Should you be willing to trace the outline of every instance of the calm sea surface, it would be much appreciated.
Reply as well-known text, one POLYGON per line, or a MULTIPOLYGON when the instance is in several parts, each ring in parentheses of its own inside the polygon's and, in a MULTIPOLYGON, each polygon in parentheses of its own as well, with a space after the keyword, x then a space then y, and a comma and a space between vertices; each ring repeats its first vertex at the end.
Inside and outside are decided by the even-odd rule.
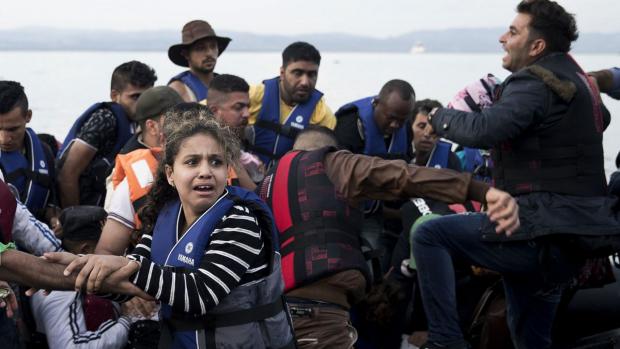
MULTIPOLYGON (((25 87, 33 112, 33 117, 30 126, 38 132, 52 133, 60 139, 64 138, 74 120, 93 102, 109 100, 110 77, 112 70, 121 63, 135 59, 148 64, 155 69, 159 78, 156 84, 166 84, 168 79, 183 69, 169 62, 166 52, 124 52, 6 51, 0 53, 0 79, 19 80, 25 87)), ((501 68, 501 54, 451 54, 427 53, 418 55, 385 53, 324 53, 317 87, 325 93, 326 100, 334 111, 346 102, 377 93, 383 83, 392 78, 400 78, 411 82, 419 99, 432 97, 446 104, 459 89, 489 72, 503 79, 509 74, 501 68)), ((219 59, 216 71, 220 73, 231 73, 244 77, 251 85, 278 74, 281 61, 280 53, 255 53, 227 52, 219 59)), ((612 122, 605 134, 605 147, 606 169, 608 174, 615 169, 613 162, 620 148, 620 121, 614 119, 620 117, 620 102, 604 96, 604 100, 612 115, 612 122)), ((620 65, 620 55, 575 55, 585 71, 620 65)))

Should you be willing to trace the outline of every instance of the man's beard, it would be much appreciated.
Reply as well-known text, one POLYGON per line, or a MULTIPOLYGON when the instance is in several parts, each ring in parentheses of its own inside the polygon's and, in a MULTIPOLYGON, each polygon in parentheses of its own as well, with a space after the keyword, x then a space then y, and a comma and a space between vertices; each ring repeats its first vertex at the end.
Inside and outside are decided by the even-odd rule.
POLYGON ((200 66, 196 67, 192 67, 192 69, 198 72, 206 75, 212 73, 214 71, 214 67, 213 69, 205 68, 201 67, 203 66, 200 66))

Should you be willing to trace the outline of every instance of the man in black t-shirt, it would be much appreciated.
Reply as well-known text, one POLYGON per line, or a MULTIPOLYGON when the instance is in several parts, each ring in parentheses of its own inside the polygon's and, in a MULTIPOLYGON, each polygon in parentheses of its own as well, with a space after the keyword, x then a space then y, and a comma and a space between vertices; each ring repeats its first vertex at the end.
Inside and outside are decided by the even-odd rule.
POLYGON ((128 141, 135 129, 133 122, 135 111, 136 101, 145 90, 153 86, 157 78, 153 69, 141 62, 131 61, 118 66, 112 73, 110 98, 112 102, 97 103, 92 106, 78 118, 69 132, 58 155, 60 201, 63 208, 76 205, 102 205, 105 195, 105 181, 116 155, 124 144, 128 141))

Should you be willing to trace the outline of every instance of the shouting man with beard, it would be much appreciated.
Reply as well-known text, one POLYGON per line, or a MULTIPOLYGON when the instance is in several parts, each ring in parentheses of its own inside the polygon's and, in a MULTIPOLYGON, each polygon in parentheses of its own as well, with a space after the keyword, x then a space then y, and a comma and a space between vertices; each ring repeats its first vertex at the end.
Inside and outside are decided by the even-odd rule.
POLYGON ((179 93, 185 102, 195 102, 203 100, 207 98, 209 84, 216 75, 214 71, 217 59, 226 48, 231 40, 230 38, 217 36, 210 24, 205 21, 199 20, 194 20, 185 24, 182 30, 182 43, 171 46, 168 51, 168 55, 171 61, 177 65, 185 67, 189 67, 189 69, 173 77, 168 84, 172 88, 179 93))

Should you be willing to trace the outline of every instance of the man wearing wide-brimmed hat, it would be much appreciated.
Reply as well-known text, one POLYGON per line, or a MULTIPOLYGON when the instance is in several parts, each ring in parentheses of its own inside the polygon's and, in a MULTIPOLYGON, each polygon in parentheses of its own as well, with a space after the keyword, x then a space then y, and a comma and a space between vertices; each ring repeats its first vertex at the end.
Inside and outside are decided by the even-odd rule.
POLYGON ((171 46, 168 51, 168 55, 171 61, 177 65, 185 67, 189 67, 189 69, 173 77, 168 84, 172 88, 179 93, 184 100, 188 102, 194 102, 203 100, 207 98, 208 89, 208 85, 215 75, 214 71, 217 59, 226 48, 231 40, 230 38, 217 36, 210 24, 202 20, 194 20, 185 24, 182 30, 182 43, 171 46))

